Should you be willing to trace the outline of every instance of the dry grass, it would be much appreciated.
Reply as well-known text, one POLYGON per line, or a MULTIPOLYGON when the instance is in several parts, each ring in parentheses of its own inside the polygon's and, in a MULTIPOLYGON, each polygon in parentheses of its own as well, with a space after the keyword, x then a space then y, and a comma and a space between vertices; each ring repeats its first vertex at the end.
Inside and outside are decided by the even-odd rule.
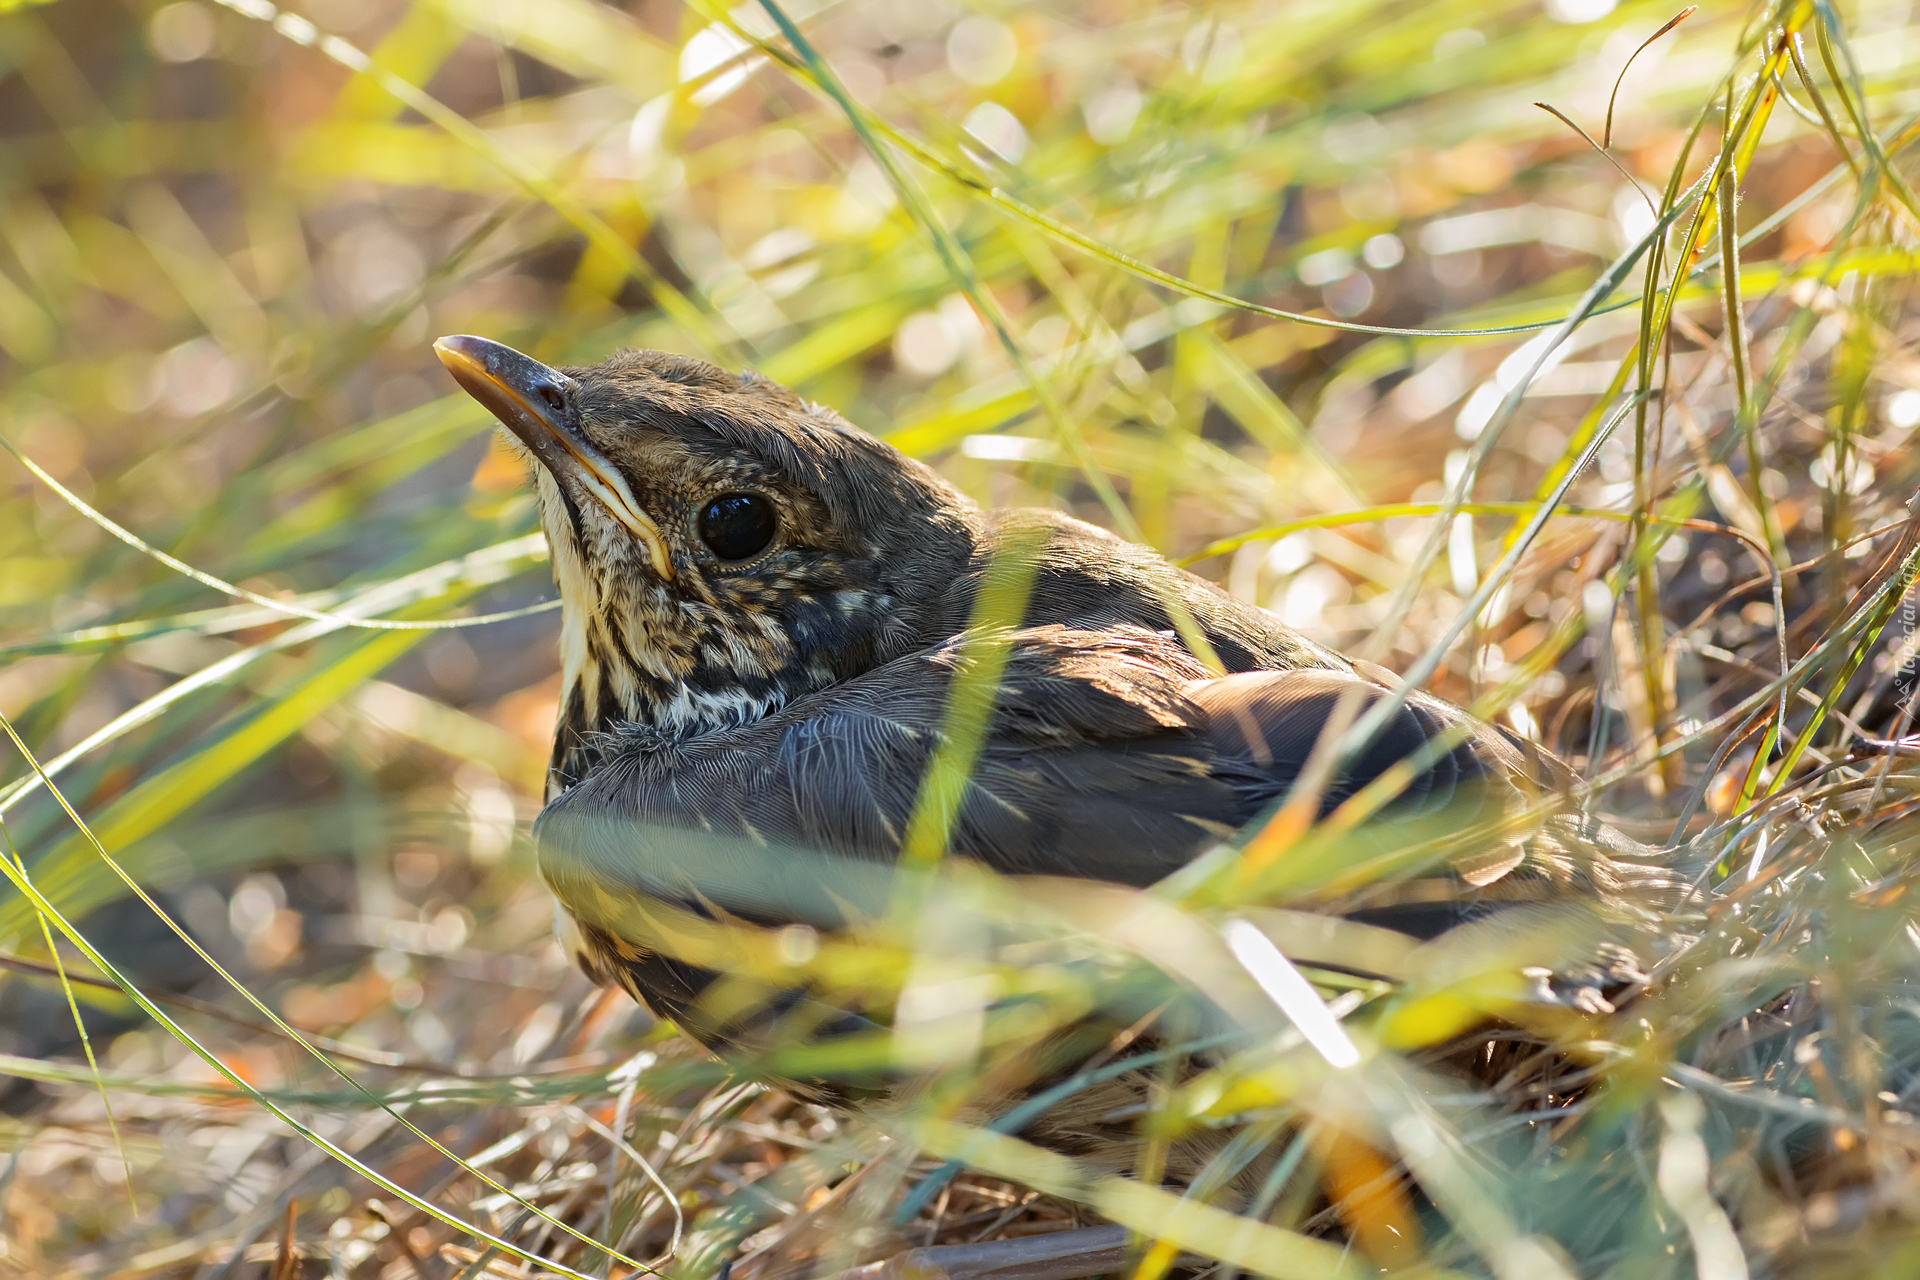
MULTIPOLYGON (((821 1275, 896 1250, 1119 1221, 1141 1232, 1143 1277, 1226 1238, 1196 1209, 1240 1156, 1278 1162, 1244 1266, 1313 1274, 1312 1236, 1471 1275, 1900 1275, 1920 1264, 1914 870, 1920 773, 1873 742, 1907 732, 1916 636, 1907 499, 1920 479, 1920 317, 1913 300, 1918 19, 1906 4, 1708 6, 1644 52, 1621 87, 1606 159, 1535 100, 1601 135, 1615 76, 1672 11, 1642 4, 1110 3, 960 10, 927 0, 794 7, 795 45, 754 5, 436 0, 0 5, 0 554, 0 711, 73 808, 64 812, 19 750, 0 769, 12 888, 2 891, 0 1267, 22 1275, 605 1275, 604 1243, 684 1277, 821 1275), (1309 969, 1366 1052, 1347 1076, 1284 1040, 1167 1088, 1142 1131, 1250 1133, 1184 1200, 963 1129, 957 1102, 1024 1033, 989 1021, 990 1053, 949 1049, 944 1100, 849 1116, 763 1089, 566 968, 525 840, 557 691, 550 584, 520 478, 427 353, 433 334, 479 331, 559 362, 642 344, 756 366, 930 461, 985 503, 1060 505, 1138 536, 1330 643, 1368 652, 1564 753, 1594 810, 1675 854, 1703 895, 1672 920, 1648 991, 1616 1014, 1579 1015, 1513 994, 1509 953, 1376 986, 1309 969), (957 1150, 971 1166, 899 1220, 903 1196, 957 1150), (226 585, 196 582, 111 533, 96 512, 226 585), (1461 1043, 1442 1006, 1511 1028, 1461 1043), (1625 258, 1660 209, 1673 215, 1650 256, 1625 258), (1579 319, 1543 368, 1530 337, 1579 319), (1608 427, 1585 472, 1556 494, 1567 467, 1608 427), (1520 537, 1546 498, 1571 508, 1520 537)), ((1029 985, 1053 1013, 1086 999, 1200 1001, 1213 952, 1167 955, 1115 926, 964 886, 954 910, 994 938, 974 951, 884 930, 830 955, 881 989, 928 960, 1029 985)), ((1168 895, 1163 907, 1202 941, 1251 905, 1314 906, 1352 889, 1309 841, 1279 877, 1168 895)))

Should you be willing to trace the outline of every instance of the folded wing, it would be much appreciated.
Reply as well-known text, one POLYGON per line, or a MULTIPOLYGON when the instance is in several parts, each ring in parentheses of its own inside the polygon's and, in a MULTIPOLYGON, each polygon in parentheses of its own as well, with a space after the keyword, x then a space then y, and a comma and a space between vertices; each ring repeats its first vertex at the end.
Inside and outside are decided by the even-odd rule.
MULTIPOLYGON (((1126 626, 1094 632, 1044 626, 1001 635, 973 633, 796 703, 755 724, 688 740, 637 727, 623 730, 595 773, 551 804, 536 827, 548 879, 566 879, 566 847, 578 845, 582 823, 628 831, 681 832, 712 844, 807 850, 871 863, 897 857, 933 756, 944 741, 957 678, 962 699, 985 688, 981 665, 1002 647, 1006 662, 952 831, 950 851, 1004 874, 1070 875, 1137 885, 1152 883, 1243 826, 1289 792, 1337 711, 1350 723, 1387 692, 1359 674, 1324 670, 1271 671, 1213 677, 1173 637, 1126 626)), ((1324 789, 1323 813, 1403 760, 1417 767, 1385 818, 1498 803, 1522 785, 1555 786, 1548 762, 1448 706, 1416 694, 1324 789)), ((610 873, 617 849, 592 860, 610 873)), ((633 836, 633 851, 661 838, 633 836)))

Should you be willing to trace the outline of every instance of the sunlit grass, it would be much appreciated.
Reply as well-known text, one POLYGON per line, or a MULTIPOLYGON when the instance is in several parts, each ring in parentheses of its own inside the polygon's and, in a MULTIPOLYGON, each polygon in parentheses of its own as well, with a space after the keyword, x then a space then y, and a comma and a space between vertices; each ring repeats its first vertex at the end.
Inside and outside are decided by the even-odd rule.
POLYGON ((1915 925, 1907 901, 1920 784, 1889 740, 1910 731, 1920 361, 1914 302, 1920 28, 1899 4, 1706 6, 1643 51, 1620 82, 1606 157, 1595 152, 1622 67, 1675 11, 1636 3, 1008 7, 320 0, 308 5, 63 2, 0 13, 0 710, 22 745, 0 769, 10 888, 0 902, 0 1070, 10 1077, 0 1263, 21 1273, 181 1274, 304 1256, 306 1274, 605 1274, 648 1262, 690 1276, 823 1274, 908 1248, 1116 1221, 1136 1232, 1136 1275, 1202 1254, 1265 1276, 1361 1273, 1418 1260, 1438 1274, 1684 1275, 1824 1274, 1912 1256, 1915 925), (1148 895, 998 884, 939 862, 942 808, 929 800, 911 848, 942 909, 865 867, 735 852, 715 900, 776 884, 872 910, 859 930, 767 933, 688 917, 650 919, 744 1004, 796 981, 889 1005, 944 982, 998 993, 962 1016, 835 1043, 778 1037, 744 1062, 719 1064, 567 969, 527 847, 558 689, 544 551, 517 470, 427 351, 446 332, 482 332, 559 363, 647 345, 759 368, 933 463, 984 504, 1060 506, 1155 545, 1325 642, 1375 658, 1568 757, 1587 808, 1657 845, 1701 891, 1657 927, 1652 986, 1611 1015, 1554 1005, 1521 971, 1576 962, 1600 925, 1566 917, 1411 951, 1332 914, 1460 849, 1457 831, 1390 848, 1342 834, 1383 792, 1311 830, 1283 819, 1148 895), (1159 1052, 1136 1178, 1033 1146, 1005 1113, 1030 1055, 1091 1009, 1126 1021, 1162 1007, 1192 1053, 1159 1052), (1357 1063, 1302 1040, 1231 944, 1257 924, 1341 1017, 1357 1063), (847 1116, 751 1084, 760 1072, 866 1077, 904 1063, 926 1087, 847 1116), (1167 1166, 1193 1133, 1218 1135, 1198 1171, 1167 1166))

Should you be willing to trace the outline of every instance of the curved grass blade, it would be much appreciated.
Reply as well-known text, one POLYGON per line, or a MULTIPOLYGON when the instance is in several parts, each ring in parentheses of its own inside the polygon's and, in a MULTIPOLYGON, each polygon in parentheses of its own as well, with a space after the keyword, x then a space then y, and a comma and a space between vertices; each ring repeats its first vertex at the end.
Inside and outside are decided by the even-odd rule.
POLYGON ((416 621, 370 619, 307 609, 296 604, 259 594, 210 574, 150 545, 88 504, 1 436, 0 444, 32 474, 81 515, 123 543, 180 574, 213 589, 279 615, 369 630, 413 631, 450 630, 524 617, 558 608, 557 600, 477 618, 416 621))
MULTIPOLYGON (((1176 562, 1183 566, 1228 553, 1255 542, 1280 539, 1294 532, 1379 522, 1392 519, 1441 516, 1449 511, 1447 504, 1405 502, 1299 518, 1216 541, 1176 562)), ((1471 502, 1454 509, 1459 514, 1524 517, 1535 516, 1548 502, 1544 499, 1518 502, 1471 502)), ((1551 511, 1554 517, 1598 520, 1625 523, 1636 518, 1633 511, 1561 505, 1551 511)), ((1684 528, 1738 537, 1740 531, 1719 522, 1683 517, 1655 516, 1653 522, 1670 528, 1684 528)))
MULTIPOLYGON (((134 706, 44 765, 47 776, 55 776, 85 756, 155 718, 193 694, 228 680, 262 657, 324 636, 345 627, 357 611, 381 612, 498 583, 518 571, 520 564, 538 562, 545 550, 544 535, 533 534, 386 582, 374 584, 345 602, 345 612, 337 612, 229 655, 134 706)), ((41 785, 39 773, 31 773, 0 790, 0 816, 41 785)))
MULTIPOLYGON (((100 1070, 90 1035, 74 992, 74 984, 53 937, 51 927, 44 913, 35 912, 43 942, 51 961, 50 967, 55 974, 87 1063, 88 1071, 102 1104, 113 1145, 120 1158, 125 1178, 125 1189, 130 1210, 137 1217, 140 1210, 134 1194, 135 1182, 131 1160, 126 1151, 104 1078, 100 1070)), ((8 825, 0 819, 0 841, 5 843, 7 857, 22 875, 26 875, 26 863, 14 843, 8 825)))
POLYGON ((660 308, 708 352, 719 356, 738 348, 738 339, 723 336, 708 316, 643 260, 639 251, 573 194, 508 149, 462 115, 369 58, 362 50, 337 36, 323 33, 308 19, 278 8, 268 0, 217 0, 222 6, 253 20, 262 22, 293 43, 312 48, 348 71, 365 78, 498 167, 537 200, 550 207, 598 249, 617 262, 654 298, 660 308))
MULTIPOLYGON (((303 1124, 246 1081, 181 1027, 90 943, 43 894, 25 870, 0 857, 0 869, 35 909, 49 918, 99 971, 109 977, 150 1016, 246 1095, 351 1168, 434 1219, 508 1251, 525 1260, 550 1267, 573 1280, 592 1280, 582 1273, 528 1253, 482 1229, 459 1220, 357 1160, 352 1155, 303 1124)), ((438 1153, 549 1224, 613 1260, 646 1272, 646 1266, 598 1243, 525 1200, 481 1170, 473 1169, 429 1134, 380 1099, 287 1023, 204 950, 127 872, 39 766, 39 762, 6 717, 0 715, 0 725, 93 850, 188 948, 282 1034, 305 1048, 310 1056, 438 1153)), ((364 647, 371 648, 408 637, 381 637, 364 647)))
POLYGON ((1050 382, 1038 371, 1012 333, 1007 315, 983 284, 970 255, 940 219, 927 198, 876 136, 869 115, 858 106, 820 55, 775 0, 760 0, 760 4, 804 61, 817 88, 831 98, 850 123, 867 152, 882 169, 904 207, 931 242, 946 272, 992 329, 1005 354, 1040 405, 1060 440, 1065 444, 1118 529, 1134 541, 1143 541, 1137 522, 1089 451, 1083 434, 1065 410, 1050 382))

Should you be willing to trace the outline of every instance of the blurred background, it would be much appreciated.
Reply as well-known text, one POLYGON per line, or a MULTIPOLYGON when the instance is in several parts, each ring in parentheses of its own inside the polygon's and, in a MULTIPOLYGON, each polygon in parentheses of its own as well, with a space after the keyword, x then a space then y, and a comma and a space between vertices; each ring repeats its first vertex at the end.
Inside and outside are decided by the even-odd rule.
MULTIPOLYGON (((947 0, 796 2, 787 9, 848 92, 919 149, 901 158, 1000 314, 982 314, 834 103, 746 38, 773 35, 757 5, 730 10, 669 0, 264 0, 0 4, 0 711, 132 879, 208 954, 473 1163, 593 1234, 616 1215, 633 1250, 657 1253, 680 1220, 685 1274, 707 1274, 750 1227, 806 1257, 803 1220, 882 1142, 834 1115, 730 1078, 623 997, 593 992, 553 942, 524 833, 536 813, 559 681, 553 591, 524 477, 429 349, 445 333, 483 333, 555 363, 591 362, 624 345, 754 367, 938 467, 983 504, 1056 506, 1143 539, 1319 639, 1417 657, 1456 616, 1517 525, 1500 512, 1462 515, 1438 534, 1431 505, 1325 520, 1386 504, 1438 504, 1540 349, 1523 347, 1655 224, 1655 208, 1714 164, 1725 134, 1753 125, 1737 161, 1750 333, 1735 369, 1715 231, 1671 315, 1648 329, 1632 272, 1601 313, 1555 350, 1480 467, 1472 497, 1522 503, 1541 493, 1631 383, 1636 341, 1655 332, 1667 409, 1637 446, 1631 421, 1602 448, 1567 500, 1706 522, 1640 543, 1618 518, 1556 520, 1448 656, 1434 687, 1484 706, 1603 781, 1594 801, 1634 830, 1665 835, 1692 790, 1704 822, 1734 809, 1753 743, 1723 758, 1699 730, 1779 668, 1769 567, 1830 553, 1780 604, 1821 628, 1876 544, 1848 542, 1899 516, 1919 468, 1920 330, 1911 309, 1915 218, 1894 132, 1920 108, 1920 12, 1908 0, 1861 0, 1818 11, 1833 26, 1837 85, 1807 35, 1808 81, 1778 59, 1763 71, 1776 24, 1815 22, 1813 7, 1707 4, 1616 78, 1676 9, 1610 0, 1163 4, 1150 0, 959 7, 947 0), (323 615, 294 618, 187 578, 116 535, 85 506, 159 550, 244 590, 323 615), (671 1199, 614 1162, 597 1134, 617 1120, 673 1186, 671 1199), (1894 140, 1895 176, 1861 198, 1869 162, 1849 110, 1894 140), (1195 294, 1388 330, 1496 330, 1431 337, 1294 323, 1195 294), (1429 538, 1445 536, 1404 617, 1391 604, 1429 538), (764 1194, 786 1212, 740 1219, 741 1188, 786 1171, 764 1194), (484 624, 370 631, 333 614, 484 624), (1757 76, 1785 70, 1757 123, 1740 114, 1757 76), (1063 405, 1068 431, 1044 412, 1034 377, 1063 405)), ((308 1275, 477 1274, 472 1241, 325 1156, 258 1107, 49 933, 18 888, 0 889, 0 1267, 20 1274, 250 1275, 279 1255, 287 1206, 308 1275)), ((251 1010, 78 834, 19 750, 0 757, 6 852, 109 959, 158 996, 211 1053, 368 1167, 579 1266, 597 1264, 318 1068, 251 1010)), ((985 1176, 942 1200, 960 1239, 1084 1212, 985 1176)), ((1892 629, 1838 705, 1886 722, 1912 627, 1892 629)))

